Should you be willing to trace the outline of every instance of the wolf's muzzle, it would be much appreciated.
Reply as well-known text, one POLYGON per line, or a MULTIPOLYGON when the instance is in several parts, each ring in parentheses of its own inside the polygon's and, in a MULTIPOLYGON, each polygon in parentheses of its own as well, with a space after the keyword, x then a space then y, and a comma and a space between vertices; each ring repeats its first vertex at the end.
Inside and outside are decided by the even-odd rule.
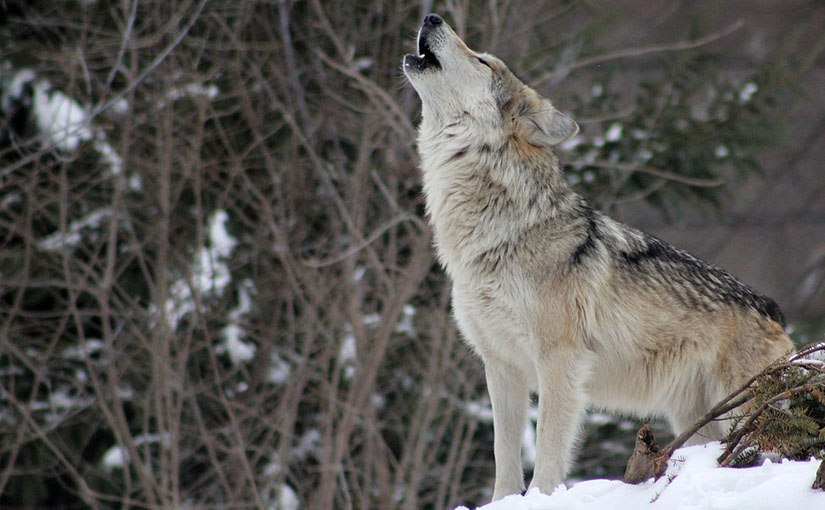
POLYGON ((440 69, 441 65, 438 59, 432 49, 430 41, 434 30, 437 30, 444 22, 443 18, 436 14, 428 14, 424 19, 417 38, 417 45, 418 55, 405 55, 404 64, 405 69, 423 70, 431 68, 440 69))

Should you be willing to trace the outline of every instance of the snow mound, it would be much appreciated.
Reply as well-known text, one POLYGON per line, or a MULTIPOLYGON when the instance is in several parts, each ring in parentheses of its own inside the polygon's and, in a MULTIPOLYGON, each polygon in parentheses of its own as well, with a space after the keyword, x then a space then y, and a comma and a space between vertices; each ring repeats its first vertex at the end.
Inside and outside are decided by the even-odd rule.
MULTIPOLYGON (((812 485, 820 460, 797 462, 785 460, 777 464, 766 460, 763 465, 751 468, 718 468, 715 460, 722 451, 722 446, 716 442, 677 450, 672 457, 666 475, 656 481, 651 480, 639 485, 631 485, 615 480, 595 480, 579 482, 568 488, 560 486, 549 496, 533 489, 524 496, 514 495, 484 506, 477 510, 636 510, 640 509, 695 510, 703 509, 724 510, 744 509, 755 510, 793 509, 798 510, 825 510, 825 492, 811 490, 812 485)), ((455 510, 468 510, 465 506, 455 510)))

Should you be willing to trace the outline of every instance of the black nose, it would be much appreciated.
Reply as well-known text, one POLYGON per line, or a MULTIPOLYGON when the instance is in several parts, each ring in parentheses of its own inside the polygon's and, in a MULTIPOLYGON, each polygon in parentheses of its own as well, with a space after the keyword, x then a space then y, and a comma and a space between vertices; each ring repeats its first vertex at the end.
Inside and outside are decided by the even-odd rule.
POLYGON ((428 14, 424 19, 424 24, 427 25, 431 25, 435 26, 439 25, 443 23, 443 19, 438 15, 433 13, 434 14, 428 14))

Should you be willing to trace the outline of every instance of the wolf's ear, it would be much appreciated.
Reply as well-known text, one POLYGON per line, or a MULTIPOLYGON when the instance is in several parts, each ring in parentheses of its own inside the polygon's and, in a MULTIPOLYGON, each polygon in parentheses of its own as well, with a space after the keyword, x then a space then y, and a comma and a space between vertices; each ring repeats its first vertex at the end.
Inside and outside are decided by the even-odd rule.
POLYGON ((520 131, 529 143, 539 146, 545 146, 556 145, 576 135, 579 130, 577 123, 571 118, 560 112, 547 100, 542 100, 537 103, 525 103, 519 108, 517 121, 520 125, 520 131))

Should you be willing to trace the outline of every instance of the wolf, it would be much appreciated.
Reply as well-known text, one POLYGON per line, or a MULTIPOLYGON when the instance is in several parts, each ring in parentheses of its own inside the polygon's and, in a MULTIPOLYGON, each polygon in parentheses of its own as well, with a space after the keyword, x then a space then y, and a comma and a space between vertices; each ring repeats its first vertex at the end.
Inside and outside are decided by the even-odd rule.
MULTIPOLYGON (((587 406, 625 414, 665 417, 677 435, 703 415, 712 405, 794 346, 784 330, 784 318, 776 302, 744 285, 727 272, 596 210, 568 185, 552 148, 579 132, 576 122, 516 77, 499 58, 471 50, 439 15, 427 14, 417 36, 417 53, 405 55, 402 69, 423 103, 417 142, 427 211, 439 260, 451 279, 454 317, 465 340, 482 358, 493 413, 495 473, 494 500, 525 490, 520 450, 530 392, 538 393, 537 454, 531 486, 549 494, 564 478, 570 465, 583 411, 587 406)), ((721 437, 725 425, 714 422, 701 430, 694 443, 721 437)))

